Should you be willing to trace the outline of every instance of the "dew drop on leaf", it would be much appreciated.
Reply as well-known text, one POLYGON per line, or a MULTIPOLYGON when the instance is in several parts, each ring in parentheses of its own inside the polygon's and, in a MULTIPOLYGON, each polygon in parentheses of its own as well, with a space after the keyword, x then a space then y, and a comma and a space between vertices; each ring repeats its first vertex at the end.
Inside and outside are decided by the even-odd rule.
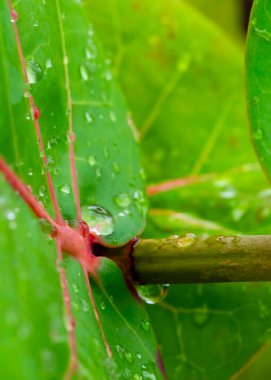
POLYGON ((114 198, 115 203, 119 206, 123 208, 125 208, 129 206, 131 202, 131 199, 129 195, 125 193, 122 193, 118 195, 114 198))
POLYGON ((73 282, 72 287, 75 293, 78 293, 79 292, 79 288, 78 284, 74 283, 73 282))
POLYGON ((70 194, 71 189, 69 185, 65 184, 63 185, 62 185, 60 189, 62 193, 66 194, 70 194))
POLYGON ((41 66, 37 63, 33 61, 28 61, 26 62, 26 66, 28 81, 30 84, 34 84, 41 80, 43 73, 41 66))
POLYGON ((96 161, 95 157, 91 155, 91 156, 88 157, 88 163, 90 166, 94 166, 96 163, 96 161))
POLYGON ((117 116, 115 112, 116 111, 111 110, 109 114, 110 119, 112 122, 116 122, 117 120, 117 116))
POLYGON ((210 319, 211 316, 210 311, 207 305, 202 305, 204 306, 200 308, 193 311, 192 315, 192 319, 195 325, 199 327, 202 327, 207 324, 207 323, 210 319))
POLYGON ((92 123, 93 121, 93 116, 89 113, 91 112, 86 111, 88 112, 85 112, 85 118, 88 123, 92 123))
POLYGON ((168 292, 169 285, 167 284, 163 285, 157 284, 151 284, 149 285, 140 285, 136 286, 136 290, 138 294, 138 295, 142 300, 148 304, 154 304, 159 302, 163 300, 167 294, 168 292))
POLYGON ((124 356, 124 348, 120 345, 116 345, 115 350, 116 348, 117 353, 121 360, 123 360, 124 356))
POLYGON ((92 232, 96 234, 97 235, 101 235, 106 236, 112 234, 114 230, 114 221, 113 217, 110 212, 98 205, 93 205, 89 206, 83 206, 82 209, 82 217, 84 221, 88 224, 90 232, 92 232))
POLYGON ((148 321, 142 320, 140 324, 140 325, 143 330, 147 332, 150 331, 150 322, 148 321))
POLYGON ((124 355, 126 360, 130 363, 132 363, 134 359, 132 353, 127 351, 126 351, 124 355))
POLYGON ((47 69, 48 69, 52 68, 53 64, 52 65, 52 61, 49 57, 46 61, 45 65, 47 69))
POLYGON ((88 72, 86 66, 82 65, 80 65, 80 74, 81 78, 83 81, 87 81, 89 78, 88 72))

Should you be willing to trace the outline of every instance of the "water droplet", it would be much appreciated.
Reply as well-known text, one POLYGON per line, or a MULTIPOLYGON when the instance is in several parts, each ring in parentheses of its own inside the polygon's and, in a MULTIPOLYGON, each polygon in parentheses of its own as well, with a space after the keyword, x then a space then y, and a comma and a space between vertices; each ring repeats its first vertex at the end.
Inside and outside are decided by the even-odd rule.
POLYGON ((49 69, 53 67, 52 61, 49 57, 49 59, 47 59, 45 65, 47 69, 49 69))
POLYGON ((68 65, 69 64, 69 60, 68 56, 65 55, 63 59, 63 63, 64 65, 68 65))
POLYGON ((78 293, 79 292, 79 288, 78 284, 74 283, 73 282, 72 287, 75 293, 78 293))
POLYGON ((141 360, 142 359, 142 355, 139 353, 136 354, 137 359, 141 360))
POLYGON ((194 244, 196 240, 196 235, 194 234, 186 234, 186 236, 185 237, 177 238, 177 245, 180 247, 186 248, 194 244))
POLYGON ((125 351, 123 347, 120 345, 116 345, 115 350, 116 348, 117 353, 121 360, 123 360, 124 356, 124 351, 125 351))
POLYGON ((100 168, 97 168, 96 171, 96 175, 97 177, 101 177, 101 172, 100 168))
POLYGON ((36 20, 33 25, 33 26, 37 28, 39 26, 39 22, 36 20))
POLYGON ((149 330, 150 332, 150 328, 151 326, 149 321, 142 320, 140 324, 140 325, 144 331, 148 332, 149 330))
POLYGON ((150 285, 142 285, 136 286, 136 290, 138 294, 139 297, 145 302, 149 304, 154 304, 159 302, 163 300, 167 294, 168 292, 169 285, 167 284, 163 285, 157 284, 152 284, 150 285))
POLYGON ((87 69, 84 65, 80 65, 80 74, 83 81, 87 81, 89 78, 89 77, 87 69))
POLYGON ((210 311, 206 304, 202 307, 194 310, 192 314, 192 319, 195 324, 200 327, 202 327, 207 324, 207 323, 210 319, 211 315, 210 316, 210 311))
POLYGON ((110 119, 112 122, 116 122, 117 120, 117 116, 115 112, 116 111, 111 110, 109 114, 110 119))
POLYGON ((90 311, 89 310, 89 306, 87 302, 83 299, 81 301, 83 311, 86 312, 90 311))
POLYGON ((133 376, 133 380, 143 380, 143 377, 142 376, 138 374, 134 374, 133 376))
POLYGON ((63 185, 62 185, 60 189, 62 193, 66 194, 70 194, 71 188, 69 185, 65 184, 63 185))
POLYGON ((96 160, 94 156, 89 156, 88 159, 88 163, 90 166, 94 166, 96 164, 96 160))
POLYGON ((28 61, 26 62, 26 66, 28 81, 30 84, 34 84, 41 80, 43 73, 41 66, 37 63, 33 61, 28 61))
POLYGON ((262 38, 268 42, 270 42, 271 40, 271 33, 265 29, 262 29, 255 27, 255 31, 257 35, 261 38, 262 38))
POLYGON ((85 118, 88 123, 92 123, 93 121, 93 116, 89 113, 91 112, 85 112, 85 118))
POLYGON ((116 174, 119 174, 120 172, 120 165, 118 163, 114 162, 112 166, 113 166, 113 169, 116 174))
POLYGON ((230 199, 234 198, 237 194, 236 189, 234 187, 230 186, 229 187, 219 193, 220 197, 226 199, 230 199))
POLYGON ((42 232, 48 235, 50 235, 52 231, 52 227, 51 224, 45 219, 41 218, 39 219, 38 219, 40 227, 41 227, 42 232))
POLYGON ((44 197, 45 193, 46 193, 46 189, 44 185, 42 185, 39 189, 39 195, 40 197, 44 197))
POLYGON ((263 137, 263 132, 261 128, 258 128, 253 135, 254 139, 257 140, 261 140, 263 137))
POLYGON ((154 374, 149 372, 145 370, 143 371, 142 372, 142 373, 144 380, 155 380, 157 379, 155 375, 154 374))
POLYGON ((134 359, 132 353, 128 351, 127 352, 126 350, 124 355, 126 360, 130 363, 132 363, 134 359))
POLYGON ((82 209, 82 217, 84 221, 88 224, 90 231, 96 234, 97 235, 101 235, 106 236, 112 234, 112 233, 114 229, 114 221, 112 216, 110 212, 100 206, 96 205, 91 205, 93 206, 83 206, 82 209))
POLYGON ((38 120, 40 116, 40 111, 38 107, 34 106, 33 111, 33 116, 35 120, 38 120))
POLYGON ((107 309, 106 308, 106 306, 105 302, 101 302, 100 304, 100 308, 103 310, 107 309))
POLYGON ((112 79, 112 72, 111 71, 107 69, 106 71, 105 69, 104 76, 107 81, 111 81, 112 79))
POLYGON ((13 23, 17 22, 18 18, 18 16, 17 12, 13 9, 11 11, 11 22, 13 23))
POLYGON ((114 198, 115 203, 119 206, 123 208, 125 208, 129 206, 131 202, 131 199, 129 195, 125 193, 122 193, 120 194, 114 198))
POLYGON ((6 218, 10 221, 16 220, 15 219, 16 217, 15 212, 11 211, 7 211, 6 214, 6 218))

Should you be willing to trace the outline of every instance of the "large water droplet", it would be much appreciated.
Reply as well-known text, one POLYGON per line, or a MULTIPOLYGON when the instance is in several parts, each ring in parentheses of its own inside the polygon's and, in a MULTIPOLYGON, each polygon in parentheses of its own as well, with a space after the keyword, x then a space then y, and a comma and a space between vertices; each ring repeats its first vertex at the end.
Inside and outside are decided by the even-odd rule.
POLYGON ((114 221, 112 216, 110 212, 98 205, 93 205, 89 206, 83 206, 82 209, 82 217, 84 221, 88 224, 90 231, 96 234, 97 235, 101 235, 106 236, 112 234, 112 233, 114 229, 114 221))
POLYGON ((163 300, 167 294, 169 286, 168 284, 163 285, 157 284, 153 284, 149 285, 140 285, 136 286, 136 290, 138 294, 139 297, 145 302, 149 304, 154 304, 159 302, 163 300))
POLYGON ((116 204, 121 207, 124 208, 128 207, 130 205, 131 201, 131 199, 129 195, 125 193, 122 193, 118 195, 114 198, 116 204))
POLYGON ((34 84, 41 80, 43 73, 41 66, 37 63, 33 61, 28 61, 26 62, 26 66, 28 81, 30 84, 34 84))

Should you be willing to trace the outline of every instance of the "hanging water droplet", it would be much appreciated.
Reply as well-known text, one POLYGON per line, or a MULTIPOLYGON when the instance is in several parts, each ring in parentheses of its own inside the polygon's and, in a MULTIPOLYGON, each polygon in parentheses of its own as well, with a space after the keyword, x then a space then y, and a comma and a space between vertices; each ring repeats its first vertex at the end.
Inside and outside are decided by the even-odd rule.
POLYGON ((141 360, 142 359, 142 355, 139 353, 136 354, 137 359, 141 360))
POLYGON ((131 199, 129 195, 125 193, 122 193, 118 195, 114 198, 115 203, 119 206, 123 208, 125 208, 129 206, 131 202, 131 199))
POLYGON ((86 66, 82 65, 80 65, 80 74, 83 81, 87 81, 89 78, 88 72, 86 66))
POLYGON ((113 217, 110 212, 100 206, 96 205, 91 205, 93 206, 83 206, 82 209, 82 217, 84 221, 88 224, 90 231, 96 234, 97 235, 101 235, 106 236, 112 234, 112 233, 114 229, 114 222, 113 217))
POLYGON ((26 64, 27 75, 28 81, 30 84, 34 84, 41 80, 43 73, 41 66, 37 63, 33 61, 27 61, 26 64))
POLYGON ((93 121, 93 116, 89 113, 91 112, 86 111, 88 112, 85 112, 85 118, 88 123, 92 123, 93 121))
POLYGON ((96 164, 96 160, 94 156, 89 156, 88 159, 88 163, 90 166, 94 166, 96 164))
POLYGON ((71 190, 71 187, 67 184, 63 184, 65 185, 62 185, 60 189, 62 193, 63 192, 65 194, 70 194, 71 190))
POLYGON ((104 310, 106 309, 106 305, 104 301, 100 303, 100 307, 103 311, 104 310))
POLYGON ((145 302, 149 304, 154 304, 160 302, 164 299, 168 292, 169 285, 167 284, 163 285, 157 284, 152 284, 148 285, 140 285, 136 286, 136 290, 138 294, 139 297, 145 302))

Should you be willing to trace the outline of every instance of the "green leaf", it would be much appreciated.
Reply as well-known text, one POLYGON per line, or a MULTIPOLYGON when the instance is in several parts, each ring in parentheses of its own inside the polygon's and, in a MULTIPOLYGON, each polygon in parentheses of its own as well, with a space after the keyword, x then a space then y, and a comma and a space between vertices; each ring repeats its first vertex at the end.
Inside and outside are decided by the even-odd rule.
POLYGON ((35 194, 48 206, 45 176, 41 174, 43 165, 36 142, 37 137, 33 121, 34 112, 29 105, 29 96, 32 95, 36 106, 40 112, 39 123, 48 163, 45 168, 50 172, 56 192, 56 196, 64 216, 68 220, 76 219, 73 185, 70 160, 70 154, 72 133, 77 137, 74 143, 75 159, 80 201, 83 211, 83 217, 88 217, 86 208, 91 205, 99 205, 113 216, 114 224, 109 230, 114 232, 103 237, 108 244, 124 244, 143 229, 146 209, 143 181, 138 156, 138 148, 131 122, 124 100, 113 79, 109 59, 105 60, 91 26, 81 5, 75 2, 56 1, 43 3, 29 0, 18 4, 15 8, 18 14, 18 32, 30 84, 25 85, 9 10, 6 1, 1 8, 1 23, 3 27, 1 34, 1 71, 3 78, 0 96, 3 112, 1 112, 1 125, 4 132, 1 136, 0 147, 2 154, 8 162, 14 166, 17 172, 25 182, 31 185, 35 194), (6 141, 12 141, 12 147, 6 141), (9 124, 11 128, 3 128, 9 124))
MULTIPOLYGON (((16 184, 17 178, 4 172, 2 157, 33 192, 48 212, 56 214, 57 225, 68 228, 59 215, 59 209, 66 220, 75 220, 79 217, 76 185, 77 181, 83 218, 87 217, 94 233, 100 234, 106 245, 123 244, 140 232, 144 225, 146 206, 142 176, 135 133, 122 96, 112 77, 109 61, 105 60, 83 6, 78 2, 56 0, 48 2, 26 1, 16 3, 16 11, 9 8, 10 2, 1 1, 0 62, 1 81, 0 90, 1 113, 0 118, 0 156, 1 169, 14 189, 22 195, 21 188, 30 196, 26 187, 16 184)), ((146 310, 130 293, 120 271, 112 261, 106 259, 90 258, 93 268, 91 278, 83 265, 68 256, 61 259, 57 246, 50 236, 50 226, 40 220, 44 232, 39 228, 39 224, 25 203, 10 189, 1 175, 0 222, 1 280, 1 345, 2 363, 0 371, 0 378, 27 379, 120 379, 162 378, 157 359, 157 346, 146 310)))
POLYGON ((252 12, 247 44, 246 55, 246 78, 247 88, 248 108, 252 132, 252 136, 259 159, 269 178, 270 178, 271 163, 270 146, 271 141, 270 134, 270 87, 271 89, 270 72, 271 33, 270 24, 271 7, 269 1, 265 1, 259 0, 255 5, 252 12))

